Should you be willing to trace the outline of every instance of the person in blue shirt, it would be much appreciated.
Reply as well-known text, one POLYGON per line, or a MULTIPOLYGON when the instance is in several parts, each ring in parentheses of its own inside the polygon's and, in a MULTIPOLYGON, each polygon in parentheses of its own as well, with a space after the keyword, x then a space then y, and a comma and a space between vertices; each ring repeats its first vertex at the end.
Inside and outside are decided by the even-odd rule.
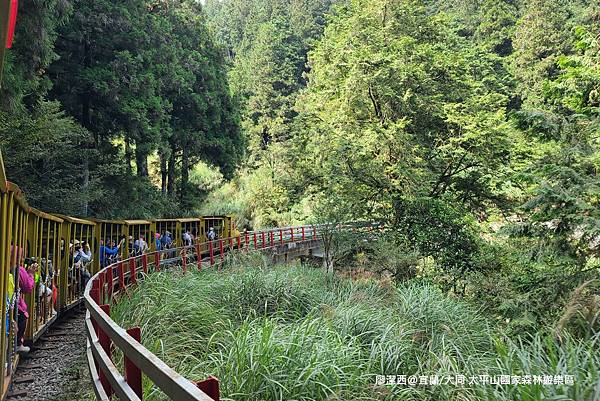
POLYGON ((100 264, 103 268, 107 266, 110 259, 115 256, 119 253, 119 246, 115 245, 114 241, 112 242, 111 246, 106 246, 102 240, 100 242, 100 264))
POLYGON ((161 238, 162 249, 168 249, 171 247, 173 240, 172 242, 171 233, 168 231, 166 231, 164 235, 161 238))
MULTIPOLYGON (((167 250, 172 248, 174 244, 173 245, 173 240, 169 231, 165 231, 165 233, 161 238, 161 245, 163 250, 167 250)), ((166 253, 167 257, 170 258, 174 258, 175 256, 175 251, 171 251, 166 253)))

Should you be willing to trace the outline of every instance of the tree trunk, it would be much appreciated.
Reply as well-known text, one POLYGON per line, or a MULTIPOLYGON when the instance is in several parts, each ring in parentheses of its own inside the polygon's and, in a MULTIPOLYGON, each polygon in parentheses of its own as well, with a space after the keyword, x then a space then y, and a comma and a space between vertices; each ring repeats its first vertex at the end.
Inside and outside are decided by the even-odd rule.
MULTIPOLYGON (((94 148, 97 149, 99 148, 99 137, 98 130, 92 127, 91 111, 92 105, 92 96, 90 91, 86 91, 80 98, 81 106, 81 124, 88 130, 93 133, 94 143, 94 148)), ((92 66, 92 61, 91 56, 90 45, 87 40, 84 45, 84 56, 83 60, 84 68, 88 68, 92 66)))
POLYGON ((129 138, 126 134, 125 139, 125 152, 126 170, 128 175, 131 176, 132 174, 132 153, 129 138))
POLYGON ((189 181, 189 147, 184 145, 183 148, 182 165, 181 178, 180 201, 183 206, 186 194, 189 181))
POLYGON ((149 177, 148 162, 148 152, 144 144, 136 144, 135 155, 136 159, 137 173, 138 177, 149 177))
POLYGON ((171 197, 175 197, 175 179, 176 173, 175 175, 176 161, 176 154, 175 149, 171 149, 171 153, 169 157, 168 166, 168 172, 167 179, 168 177, 167 188, 167 194, 171 197))
POLYGON ((89 165, 89 161, 87 157, 83 157, 83 167, 82 165, 83 172, 83 176, 82 191, 84 195, 83 199, 82 210, 82 215, 86 218, 89 214, 89 207, 88 200, 89 182, 90 174, 89 165))
POLYGON ((168 171, 167 167, 168 157, 165 151, 161 150, 159 154, 160 161, 161 181, 161 190, 163 195, 167 195, 167 179, 168 171))
MULTIPOLYGON (((92 129, 91 114, 91 97, 88 92, 83 98, 81 103, 82 107, 81 113, 83 127, 94 133, 94 147, 98 149, 98 143, 99 141, 97 131, 92 129)), ((82 215, 86 218, 89 214, 89 207, 88 198, 90 175, 89 159, 84 156, 82 169, 83 171, 83 176, 82 191, 84 195, 82 207, 82 215)), ((86 40, 84 47, 84 65, 87 69, 91 64, 91 55, 89 43, 86 40)), ((89 148, 89 143, 82 144, 85 148, 89 148)))

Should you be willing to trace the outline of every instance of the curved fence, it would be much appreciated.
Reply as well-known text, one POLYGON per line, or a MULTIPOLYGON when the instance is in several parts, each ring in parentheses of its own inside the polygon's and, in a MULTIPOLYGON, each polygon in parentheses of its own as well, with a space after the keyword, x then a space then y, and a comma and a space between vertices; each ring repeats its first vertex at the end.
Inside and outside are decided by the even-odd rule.
POLYGON ((142 399, 142 376, 146 377, 170 398, 176 400, 206 400, 219 398, 218 379, 210 378, 200 383, 192 383, 178 375, 138 343, 142 334, 138 328, 123 329, 110 319, 110 309, 123 293, 149 273, 170 266, 178 266, 185 272, 190 262, 199 268, 219 267, 229 252, 257 251, 289 247, 284 256, 296 256, 299 242, 316 241, 317 227, 285 228, 240 234, 235 227, 233 216, 213 216, 144 220, 86 220, 70 216, 47 213, 31 207, 20 188, 7 180, 0 151, 0 308, 4 310, 6 323, 0 336, 0 366, 5 366, 0 378, 0 399, 5 399, 12 388, 14 373, 32 344, 38 339, 65 313, 84 302, 87 307, 86 330, 89 344, 87 352, 97 399, 106 400, 114 396, 126 400, 142 399), (122 374, 113 360, 112 351, 116 347, 124 356, 122 374), (212 234, 221 239, 206 242, 212 234))
POLYGON ((100 400, 109 400, 113 395, 122 400, 143 400, 142 377, 146 377, 170 399, 178 401, 199 400, 204 401, 219 400, 219 383, 217 378, 210 377, 203 381, 194 383, 181 376, 143 346, 140 342, 142 334, 139 327, 123 328, 111 319, 110 311, 121 295, 150 273, 174 266, 186 273, 192 266, 197 269, 210 268, 220 268, 229 253, 240 252, 263 251, 294 248, 301 244, 318 243, 318 226, 302 226, 246 233, 236 237, 225 238, 184 247, 159 251, 130 258, 113 264, 99 271, 88 282, 84 292, 86 309, 87 358, 96 397, 100 400), (113 361, 113 349, 118 349, 124 354, 123 374, 113 361))

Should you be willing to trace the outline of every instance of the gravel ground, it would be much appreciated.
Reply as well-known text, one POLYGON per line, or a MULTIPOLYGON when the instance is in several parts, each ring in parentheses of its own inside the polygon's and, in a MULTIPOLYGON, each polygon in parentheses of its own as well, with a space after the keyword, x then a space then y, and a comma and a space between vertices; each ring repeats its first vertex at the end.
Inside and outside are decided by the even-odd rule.
POLYGON ((83 305, 52 325, 49 331, 34 344, 30 353, 21 360, 12 385, 12 397, 10 392, 7 401, 85 401, 94 399, 86 364, 85 352, 86 342, 84 327, 84 314, 83 305))

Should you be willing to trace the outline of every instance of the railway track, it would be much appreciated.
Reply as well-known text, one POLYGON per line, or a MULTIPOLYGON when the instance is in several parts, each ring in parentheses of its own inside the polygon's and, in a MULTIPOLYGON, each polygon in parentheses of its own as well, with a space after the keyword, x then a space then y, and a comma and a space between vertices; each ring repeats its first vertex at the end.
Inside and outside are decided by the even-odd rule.
POLYGON ((60 319, 31 347, 31 351, 19 363, 11 388, 7 396, 7 401, 75 401, 93 399, 88 371, 85 362, 86 337, 84 328, 85 308, 82 303, 60 319))

